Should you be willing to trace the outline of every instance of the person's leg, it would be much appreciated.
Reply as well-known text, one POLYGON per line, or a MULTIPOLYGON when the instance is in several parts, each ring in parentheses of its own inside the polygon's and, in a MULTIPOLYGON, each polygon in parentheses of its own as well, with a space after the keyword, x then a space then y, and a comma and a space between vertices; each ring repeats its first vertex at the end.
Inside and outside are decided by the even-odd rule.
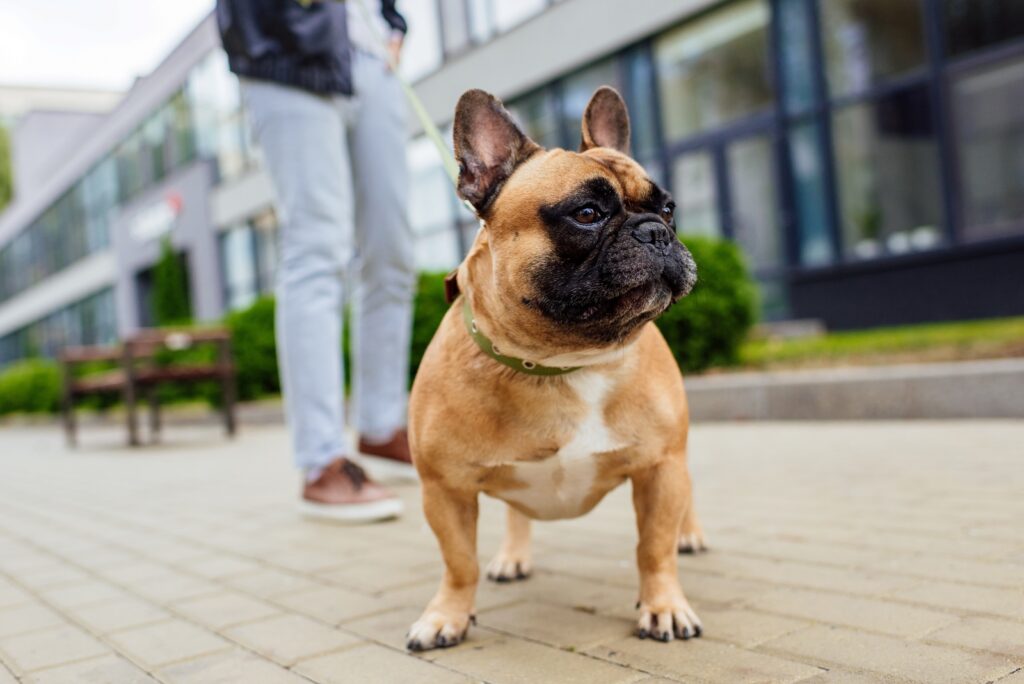
POLYGON ((282 385, 297 467, 314 473, 345 453, 343 405, 343 373, 341 351, 342 271, 350 262, 352 249, 353 195, 345 125, 339 110, 331 100, 288 87, 247 80, 243 92, 276 194, 280 225, 280 257, 278 269, 276 330, 282 385))
POLYGON ((349 138, 352 157, 356 198, 356 227, 358 286, 354 303, 354 377, 356 424, 361 437, 368 442, 387 442, 406 422, 409 351, 415 278, 412 235, 407 216, 409 175, 406 158, 407 133, 406 104, 400 85, 382 60, 357 54, 353 64, 357 103, 349 138))

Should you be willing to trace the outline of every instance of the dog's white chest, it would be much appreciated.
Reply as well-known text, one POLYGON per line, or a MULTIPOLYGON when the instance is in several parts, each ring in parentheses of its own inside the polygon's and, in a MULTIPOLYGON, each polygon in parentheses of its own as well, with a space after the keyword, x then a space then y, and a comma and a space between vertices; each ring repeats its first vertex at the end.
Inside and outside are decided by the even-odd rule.
POLYGON ((605 376, 595 373, 586 373, 568 380, 586 406, 586 412, 577 425, 573 437, 553 456, 538 462, 517 463, 513 466, 514 476, 521 487, 503 492, 500 497, 528 508, 540 519, 554 519, 577 516, 584 512, 584 506, 593 488, 597 473, 597 455, 623 447, 614 437, 604 421, 604 406, 610 383, 605 376))

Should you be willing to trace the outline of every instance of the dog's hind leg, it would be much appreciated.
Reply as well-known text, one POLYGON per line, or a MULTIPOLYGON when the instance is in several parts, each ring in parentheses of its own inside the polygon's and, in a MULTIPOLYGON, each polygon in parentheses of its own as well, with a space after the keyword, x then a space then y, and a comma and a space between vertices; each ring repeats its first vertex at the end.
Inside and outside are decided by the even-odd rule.
POLYGON ((689 469, 687 464, 683 487, 682 497, 687 504, 680 523, 677 549, 679 554, 693 554, 708 550, 706 540, 697 516, 693 500, 692 485, 689 469))
POLYGON ((500 550, 490 562, 487 567, 486 574, 488 579, 498 582, 509 582, 528 578, 531 570, 530 531, 531 520, 509 505, 507 511, 506 534, 500 550))

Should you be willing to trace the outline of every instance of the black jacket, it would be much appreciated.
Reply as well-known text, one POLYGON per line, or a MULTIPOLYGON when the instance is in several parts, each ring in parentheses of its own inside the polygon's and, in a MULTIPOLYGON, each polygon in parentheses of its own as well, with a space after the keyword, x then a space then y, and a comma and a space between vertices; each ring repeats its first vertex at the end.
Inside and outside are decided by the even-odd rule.
MULTIPOLYGON (((216 13, 219 28, 231 71, 241 76, 272 81, 322 94, 352 95, 351 50, 347 28, 345 3, 331 0, 315 0, 305 5, 296 0, 217 0, 216 13)), ((404 19, 395 8, 395 0, 382 0, 382 16, 393 29, 404 33, 407 27, 404 19)))

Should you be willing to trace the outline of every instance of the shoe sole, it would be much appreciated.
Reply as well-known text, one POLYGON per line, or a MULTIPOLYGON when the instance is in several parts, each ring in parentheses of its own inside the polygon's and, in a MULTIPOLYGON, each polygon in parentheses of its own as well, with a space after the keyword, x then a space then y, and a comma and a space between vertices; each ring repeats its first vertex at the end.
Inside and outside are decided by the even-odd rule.
POLYGON ((348 524, 359 524, 382 521, 396 518, 403 513, 404 507, 401 500, 394 498, 365 503, 353 504, 321 504, 303 500, 298 503, 298 510, 303 517, 320 520, 325 520, 348 524))
POLYGON ((383 482, 418 482, 419 478, 415 466, 390 459, 367 454, 363 452, 358 452, 359 462, 375 480, 383 482))

